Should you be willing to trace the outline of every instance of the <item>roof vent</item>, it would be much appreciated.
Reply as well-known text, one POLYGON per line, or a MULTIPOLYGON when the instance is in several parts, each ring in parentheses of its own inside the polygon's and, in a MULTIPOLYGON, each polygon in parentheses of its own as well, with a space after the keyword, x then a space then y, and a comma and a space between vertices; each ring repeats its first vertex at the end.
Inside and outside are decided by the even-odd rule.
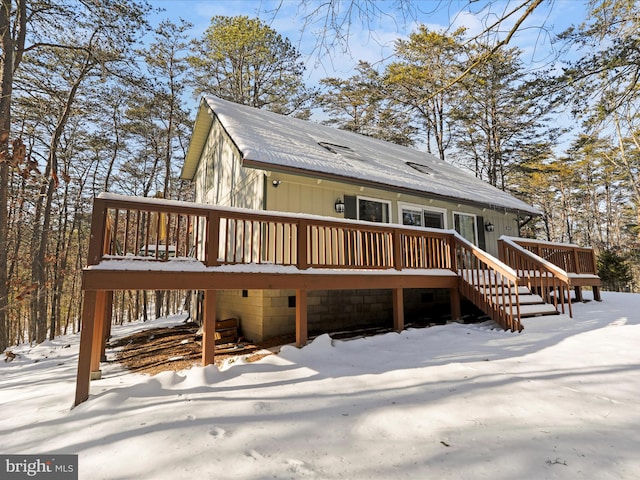
POLYGON ((348 158, 357 159, 361 159, 360 155, 354 150, 347 146, 340 145, 334 144, 327 142, 318 142, 318 146, 319 145, 333 153, 341 155, 348 158))
POLYGON ((433 170, 429 167, 424 165, 412 162, 406 162, 407 165, 424 174, 429 175, 433 174, 433 170))

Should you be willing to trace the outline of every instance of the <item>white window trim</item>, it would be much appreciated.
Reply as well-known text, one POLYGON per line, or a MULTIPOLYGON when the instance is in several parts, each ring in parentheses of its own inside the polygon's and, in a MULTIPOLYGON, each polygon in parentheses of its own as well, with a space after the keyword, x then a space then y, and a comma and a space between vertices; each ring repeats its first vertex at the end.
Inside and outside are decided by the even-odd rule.
POLYGON ((456 211, 452 211, 453 224, 453 228, 455 231, 455 216, 457 215, 473 217, 474 221, 473 222, 474 235, 475 239, 472 243, 477 246, 478 246, 479 240, 479 233, 477 229, 477 215, 472 213, 456 211))
POLYGON ((388 200, 384 200, 377 198, 362 196, 356 196, 356 212, 358 220, 362 220, 360 217, 360 200, 363 200, 375 202, 383 204, 387 204, 388 208, 389 220, 387 223, 392 223, 392 202, 388 200))
POLYGON ((402 212, 403 208, 408 208, 406 209, 425 211, 430 212, 439 213, 443 215, 443 229, 448 229, 448 222, 447 209, 443 208, 427 206, 412 203, 398 202, 398 223, 402 224, 402 212))

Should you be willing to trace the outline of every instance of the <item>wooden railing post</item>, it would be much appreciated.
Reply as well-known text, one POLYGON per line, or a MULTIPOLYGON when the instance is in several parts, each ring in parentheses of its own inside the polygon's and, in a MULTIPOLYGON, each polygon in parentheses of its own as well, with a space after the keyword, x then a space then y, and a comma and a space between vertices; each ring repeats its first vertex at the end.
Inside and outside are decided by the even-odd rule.
POLYGON ((581 272, 579 256, 578 249, 572 246, 571 250, 572 250, 574 266, 575 273, 579 274, 583 272, 581 272))
POLYGON ((297 267, 301 270, 305 270, 309 268, 309 262, 307 253, 308 247, 308 223, 305 219, 301 219, 297 224, 297 267))
POLYGON ((219 253, 220 227, 220 212, 210 211, 207 217, 207 233, 205 243, 205 266, 215 266, 219 265, 218 257, 219 253))
POLYGON ((96 313, 97 297, 96 291, 84 291, 82 303, 82 311, 78 365, 76 383, 76 391, 74 405, 76 406, 87 400, 89 396, 92 352, 94 331, 95 326, 94 321, 96 313))
POLYGON ((206 290, 204 291, 203 322, 202 358, 202 366, 207 366, 214 363, 215 355, 215 342, 216 306, 217 296, 215 290, 206 290))
POLYGON ((108 244, 106 236, 107 230, 106 226, 107 222, 106 218, 107 212, 105 200, 98 198, 94 198, 91 225, 91 235, 89 245, 87 263, 89 265, 96 265, 100 262, 108 244))
POLYGON ((114 291, 107 291, 106 294, 104 318, 105 318, 103 329, 102 342, 100 358, 100 362, 106 362, 106 345, 108 341, 111 336, 111 331, 113 311, 113 307, 114 291))
POLYGON ((457 246, 455 241, 455 237, 453 235, 449 235, 446 241, 449 253, 450 267, 451 271, 458 272, 457 246))
POLYGON ((502 239, 498 239, 497 243, 498 251, 498 259, 508 264, 506 260, 506 254, 504 242, 502 239))
MULTIPOLYGON (((92 331, 91 361, 90 366, 90 380, 96 380, 101 378, 100 362, 102 351, 102 347, 104 343, 104 325, 106 320, 107 292, 103 290, 96 291, 96 302, 94 312, 94 327, 92 331)), ((109 315, 109 320, 111 319, 109 315)))
POLYGON ((393 258, 394 266, 396 270, 402 270, 403 266, 403 262, 401 233, 396 228, 393 231, 393 258))
POLYGON ((394 331, 399 332, 404 329, 404 307, 403 288, 395 288, 392 292, 393 314, 393 327, 394 331))

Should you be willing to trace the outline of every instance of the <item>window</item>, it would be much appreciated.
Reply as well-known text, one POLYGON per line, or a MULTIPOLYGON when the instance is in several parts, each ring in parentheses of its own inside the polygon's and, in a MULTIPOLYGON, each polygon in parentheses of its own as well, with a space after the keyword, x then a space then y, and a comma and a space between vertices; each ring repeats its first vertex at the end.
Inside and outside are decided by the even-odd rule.
POLYGON ((475 245, 479 244, 478 243, 477 239, 476 220, 476 216, 472 214, 467 214, 454 212, 454 227, 457 232, 464 238, 475 245))
POLYGON ((426 209, 418 205, 399 204, 400 216, 404 225, 421 226, 432 228, 446 228, 446 224, 445 220, 446 216, 446 210, 442 209, 426 209))
POLYGON ((404 225, 421 226, 423 225, 422 216, 422 210, 417 210, 410 208, 402 208, 402 222, 404 225))
POLYGON ((358 219, 366 221, 385 223, 390 223, 390 202, 386 202, 362 197, 358 197, 358 219))
POLYGON ((424 227, 437 228, 441 229, 445 228, 444 223, 444 212, 427 211, 423 211, 424 219, 424 227))

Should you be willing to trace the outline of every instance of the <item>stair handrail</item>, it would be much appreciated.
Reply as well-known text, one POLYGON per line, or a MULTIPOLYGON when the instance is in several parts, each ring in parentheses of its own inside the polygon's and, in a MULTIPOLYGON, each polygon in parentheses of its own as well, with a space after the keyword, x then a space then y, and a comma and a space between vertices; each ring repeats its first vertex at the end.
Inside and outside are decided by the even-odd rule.
POLYGON ((563 314, 565 313, 565 302, 570 316, 572 318, 572 308, 570 291, 571 287, 571 281, 568 273, 563 269, 516 243, 512 237, 502 235, 498 240, 499 259, 509 265, 516 271, 518 276, 527 280, 527 287, 535 293, 539 293, 545 303, 553 304, 556 310, 560 307, 563 314), (559 295, 550 295, 557 290, 559 295))
POLYGON ((507 264, 484 251, 467 240, 454 230, 452 234, 454 247, 452 267, 457 271, 460 281, 460 290, 463 295, 488 315, 505 330, 520 331, 524 328, 520 321, 521 312, 518 288, 519 278, 516 271, 507 264))

